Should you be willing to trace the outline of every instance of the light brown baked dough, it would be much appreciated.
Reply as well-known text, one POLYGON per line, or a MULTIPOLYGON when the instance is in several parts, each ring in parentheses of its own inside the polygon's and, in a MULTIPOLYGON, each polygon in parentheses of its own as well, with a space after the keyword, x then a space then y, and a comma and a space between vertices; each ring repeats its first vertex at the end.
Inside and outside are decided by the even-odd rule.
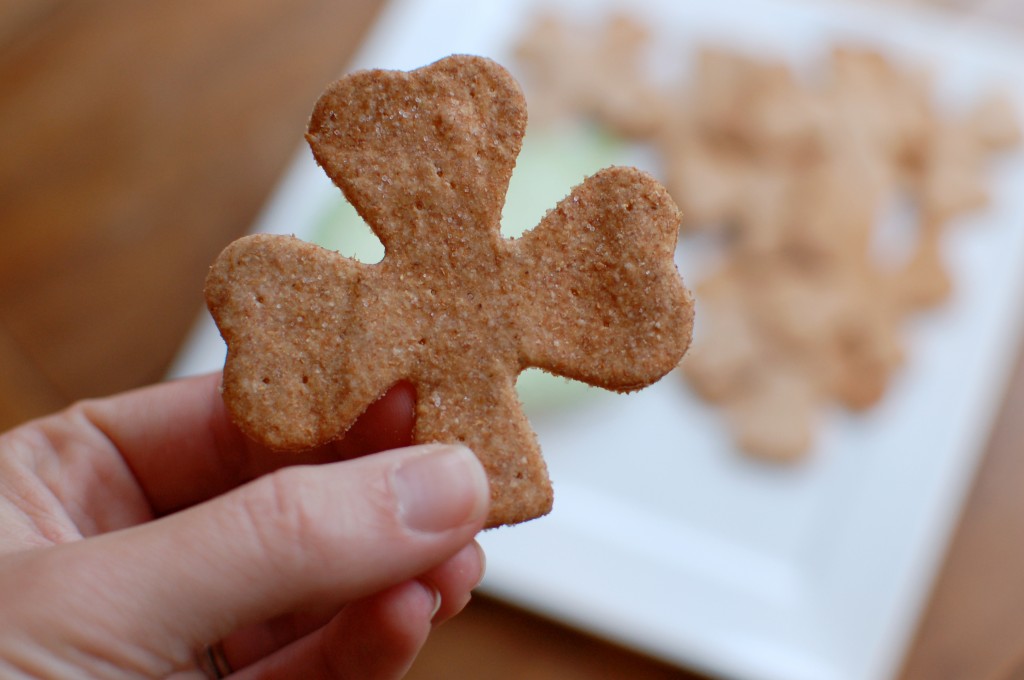
POLYGON ((222 393, 232 417, 248 435, 276 449, 299 450, 340 438, 362 411, 400 379, 409 380, 417 390, 415 442, 465 442, 482 461, 490 479, 492 502, 488 526, 518 523, 549 512, 553 493, 536 440, 515 394, 515 376, 530 366, 613 390, 634 390, 654 382, 676 366, 689 345, 694 307, 673 260, 680 214, 664 189, 651 177, 633 168, 608 168, 585 180, 523 237, 509 241, 498 233, 502 204, 526 124, 525 101, 516 83, 502 67, 481 57, 453 56, 411 72, 373 70, 355 73, 330 85, 314 107, 307 137, 317 161, 382 241, 386 254, 379 264, 365 264, 290 237, 253 235, 230 244, 211 267, 206 286, 207 303, 228 346, 222 393))

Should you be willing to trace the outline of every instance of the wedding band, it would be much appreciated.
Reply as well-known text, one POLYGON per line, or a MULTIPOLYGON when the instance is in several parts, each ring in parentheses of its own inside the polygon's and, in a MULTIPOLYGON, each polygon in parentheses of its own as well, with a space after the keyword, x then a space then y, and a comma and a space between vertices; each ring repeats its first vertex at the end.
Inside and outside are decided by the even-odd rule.
POLYGON ((222 644, 218 642, 212 645, 208 646, 200 652, 197 659, 200 670, 211 680, 221 680, 232 674, 233 670, 226 658, 222 644))

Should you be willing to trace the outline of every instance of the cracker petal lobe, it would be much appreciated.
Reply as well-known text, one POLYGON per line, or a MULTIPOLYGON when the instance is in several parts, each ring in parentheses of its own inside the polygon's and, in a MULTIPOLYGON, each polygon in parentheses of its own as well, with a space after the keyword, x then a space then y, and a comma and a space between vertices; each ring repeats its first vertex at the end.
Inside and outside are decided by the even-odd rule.
POLYGON ((249 435, 278 450, 300 450, 324 443, 342 435, 366 406, 399 379, 393 374, 407 372, 401 367, 388 374, 361 370, 365 354, 353 350, 360 345, 356 336, 338 330, 358 327, 363 288, 373 288, 374 268, 292 237, 259 234, 242 238, 229 245, 216 260, 207 276, 205 292, 209 308, 229 349, 223 377, 223 395, 233 420, 249 435))
POLYGON ((596 173, 578 186, 517 243, 519 276, 532 283, 524 291, 521 347, 525 364, 605 388, 627 391, 651 384, 678 364, 691 340, 694 305, 673 261, 680 216, 668 193, 650 176, 634 168, 612 167, 596 173), (560 310, 556 316, 549 313, 550 309, 560 310))
POLYGON ((388 248, 408 248, 416 239, 426 237, 437 221, 450 217, 492 228, 500 218, 504 198, 526 126, 525 101, 516 81, 498 64, 477 56, 449 57, 411 72, 376 70, 357 72, 330 85, 314 107, 307 137, 316 160, 388 248))

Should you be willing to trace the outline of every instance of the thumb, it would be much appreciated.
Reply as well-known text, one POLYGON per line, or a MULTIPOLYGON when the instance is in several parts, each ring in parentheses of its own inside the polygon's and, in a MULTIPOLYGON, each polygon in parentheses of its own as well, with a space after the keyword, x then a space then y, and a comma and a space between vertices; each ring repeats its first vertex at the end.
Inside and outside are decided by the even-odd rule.
POLYGON ((60 587, 79 591, 73 600, 80 611, 60 611, 69 626, 107 616, 103 636, 121 646, 142 648, 175 665, 190 663, 194 649, 222 638, 233 630, 307 607, 338 605, 376 592, 427 571, 464 547, 483 526, 489 502, 486 475, 474 455, 465 447, 432 445, 392 451, 330 465, 284 468, 215 499, 163 519, 54 549, 62 553, 60 587))

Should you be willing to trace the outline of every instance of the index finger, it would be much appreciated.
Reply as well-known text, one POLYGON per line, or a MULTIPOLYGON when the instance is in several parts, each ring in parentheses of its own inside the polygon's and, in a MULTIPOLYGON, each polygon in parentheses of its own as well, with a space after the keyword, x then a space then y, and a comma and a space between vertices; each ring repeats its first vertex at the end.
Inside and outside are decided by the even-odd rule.
POLYGON ((245 436, 230 420, 220 394, 220 374, 211 374, 159 384, 108 398, 89 401, 80 405, 81 412, 113 445, 133 473, 156 515, 165 514, 216 496, 270 471, 288 465, 332 462, 411 444, 415 404, 415 390, 409 383, 399 383, 368 407, 344 437, 321 448, 298 453, 274 451, 262 446, 245 436))

